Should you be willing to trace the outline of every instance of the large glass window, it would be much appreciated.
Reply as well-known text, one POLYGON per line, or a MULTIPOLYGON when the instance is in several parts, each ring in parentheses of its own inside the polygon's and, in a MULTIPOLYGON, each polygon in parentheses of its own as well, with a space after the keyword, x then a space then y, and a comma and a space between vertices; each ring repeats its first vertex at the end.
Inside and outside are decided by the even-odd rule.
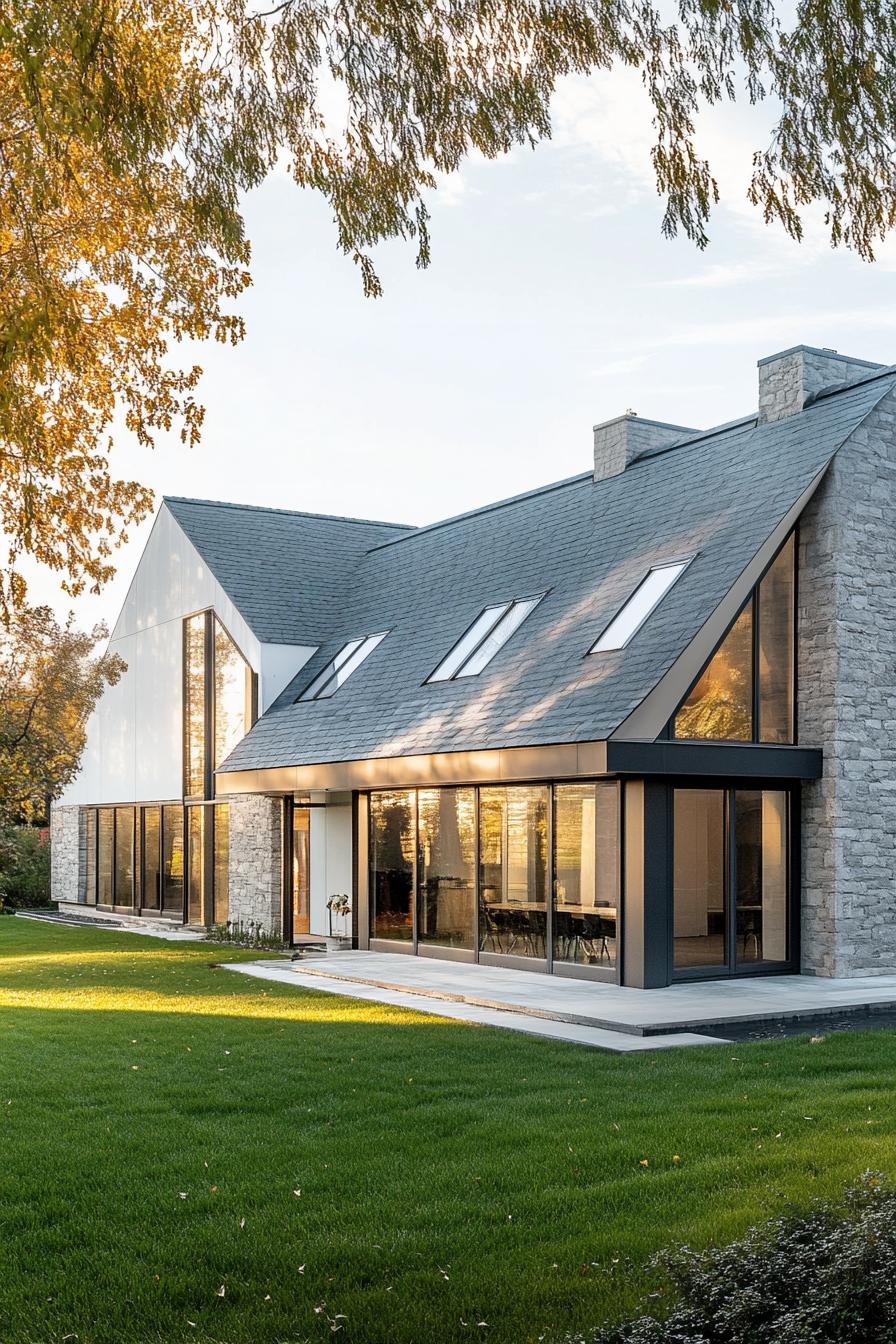
POLYGON ((206 793, 206 651, 205 643, 206 614, 200 613, 185 620, 184 658, 185 664, 184 690, 185 705, 185 797, 204 797, 206 793))
POLYGON ((620 878, 618 787, 615 783, 556 785, 554 791, 555 898, 553 924, 553 956, 556 961, 612 967, 617 964, 619 882, 620 878))
POLYGON ((409 790, 372 793, 370 803, 371 929, 372 938, 409 942, 413 940, 413 920, 416 837, 415 814, 415 794, 409 790))
POLYGON ((119 906, 134 906, 134 808, 115 808, 115 904, 119 906))
POLYGON ((96 810, 91 808, 86 810, 85 821, 85 843, 86 847, 85 862, 85 902, 89 904, 95 904, 97 899, 96 862, 96 810))
POLYGON ((727 965, 727 856, 725 791, 721 789, 675 789, 674 795, 673 861, 674 965, 677 970, 727 965))
POLYGON ((97 900, 100 905, 111 905, 113 901, 114 859, 114 813, 112 808, 100 808, 97 813, 98 839, 97 866, 98 873, 97 900))
POLYGON ((674 734, 676 738, 751 741, 752 737, 753 678, 752 673, 752 602, 744 609, 675 717, 674 734))
POLYGON ((231 752, 251 726, 252 706, 252 677, 250 668, 222 625, 215 618, 214 627, 214 712, 215 734, 214 767, 218 767, 231 752))
POLYGON ((160 808, 155 805, 143 808, 143 882, 142 903, 145 908, 158 911, 160 907, 161 890, 160 843, 160 808))
POLYGON ((795 678, 795 574, 796 552, 795 535, 791 534, 673 720, 674 736, 679 739, 705 739, 785 744, 795 742, 794 684, 795 678))
POLYGON ((162 855, 163 909, 167 912, 183 915, 184 896, 184 854, 183 809, 181 805, 166 805, 163 809, 163 838, 162 855))
POLYGON ((795 540, 792 534, 759 585, 758 616, 759 741, 769 743, 790 743, 794 741, 795 581, 795 540))
POLYGON ((419 902, 418 917, 418 941, 430 945, 468 949, 474 948, 474 929, 476 840, 475 791, 469 788, 422 789, 418 795, 419 834, 418 883, 419 902))
POLYGON ((542 787, 486 788, 480 789, 480 951, 543 959, 546 953, 547 839, 548 790, 542 787))
POLYGON ((201 806, 194 806, 187 809, 188 825, 188 923, 194 925, 204 923, 203 897, 205 882, 205 859, 204 846, 206 809, 201 806))
POLYGON ((229 916, 229 809, 226 803, 216 805, 214 809, 214 915, 213 922, 217 924, 225 923, 229 916))

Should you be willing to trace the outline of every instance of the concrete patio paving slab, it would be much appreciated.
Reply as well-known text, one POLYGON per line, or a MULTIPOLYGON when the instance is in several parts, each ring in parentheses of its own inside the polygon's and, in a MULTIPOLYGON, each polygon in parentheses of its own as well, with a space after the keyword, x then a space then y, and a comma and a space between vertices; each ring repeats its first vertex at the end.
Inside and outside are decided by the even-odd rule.
POLYGON ((648 991, 531 972, 398 954, 343 951, 301 958, 288 973, 356 984, 448 1002, 455 1002, 641 1037, 711 1030, 724 1037, 724 1024, 778 1022, 812 1016, 860 1014, 896 1007, 896 975, 845 980, 795 975, 762 976, 684 983, 648 991))
POLYGON ((417 991, 401 991, 346 978, 330 977, 319 971, 309 972, 304 964, 269 963, 223 963, 221 969, 237 972, 266 980, 367 1001, 385 1004, 440 1018, 499 1028, 540 1038, 582 1045, 612 1053, 625 1054, 696 1045, 721 1045, 729 1043, 725 1039, 690 1033, 668 1033, 661 1036, 645 1037, 535 1015, 518 1009, 483 1006, 457 998, 445 999, 425 995, 417 991))

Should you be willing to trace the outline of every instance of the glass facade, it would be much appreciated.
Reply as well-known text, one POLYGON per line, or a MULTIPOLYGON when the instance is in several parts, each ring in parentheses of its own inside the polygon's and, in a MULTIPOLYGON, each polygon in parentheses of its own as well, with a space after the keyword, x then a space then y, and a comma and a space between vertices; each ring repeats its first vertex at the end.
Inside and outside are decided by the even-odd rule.
POLYGON ((165 805, 163 809, 162 878, 163 910, 168 913, 183 915, 184 902, 184 811, 181 805, 165 805))
POLYGON ((615 979, 619 959, 620 841, 620 792, 615 780, 583 784, 452 787, 376 792, 369 794, 370 937, 457 953, 470 960, 504 957, 527 959, 535 965, 583 966, 615 979))
POLYGON ((791 533, 714 656, 676 714, 673 723, 673 736, 678 739, 735 741, 790 744, 796 740, 794 700, 796 645, 796 539, 791 533))
POLYGON ((425 944, 453 948, 473 949, 474 945, 476 834, 475 791, 468 788, 421 789, 418 794, 418 941, 425 944))
POLYGON ((188 829, 188 893, 187 918, 189 924, 200 924, 204 922, 205 854, 204 850, 206 810, 203 806, 194 806, 187 809, 188 829))
POLYGON ((554 891, 553 960, 576 964, 616 966, 618 955, 618 931, 620 879, 619 794, 615 783, 558 785, 554 787, 554 891))
POLYGON ((676 738, 752 741, 753 700, 752 643, 752 604, 746 606, 675 717, 674 734, 676 738))
POLYGON ((142 904, 147 909, 159 911, 161 907, 161 856, 160 850, 161 832, 161 817, 160 808, 156 806, 142 808, 143 818, 143 867, 142 904))
POLYGON ((184 623, 184 790, 186 798, 206 797, 206 613, 200 613, 187 619, 184 623))
POLYGON ((214 813, 214 828, 213 923, 218 924, 227 922, 229 915, 229 811, 228 804, 215 804, 214 813))
POLYGON ((311 838, 310 811, 308 807, 295 806, 293 810, 292 829, 292 876, 291 887, 292 909, 292 937, 310 933, 310 844, 311 838))
POLYGON ((481 952, 542 958, 546 955, 548 789, 542 786, 529 787, 485 788, 480 789, 480 832, 479 865, 480 876, 479 947, 481 952))
POLYGON ((113 905, 114 859, 114 811, 109 808, 100 808, 97 813, 97 831, 98 835, 97 858, 97 903, 103 905, 113 905))
POLYGON ((674 962, 675 970, 739 971, 758 963, 785 963, 788 958, 789 869, 789 798, 786 790, 678 788, 674 790, 673 864, 674 962))
POLYGON ((758 587, 758 611, 759 740, 766 743, 791 744, 795 737, 794 710, 795 624, 795 540, 792 534, 758 587))
POLYGON ((412 791, 390 791, 373 793, 370 802, 370 873, 371 937, 403 942, 413 941, 416 842, 415 795, 412 791))
POLYGON ((215 618, 214 632, 214 768, 218 767, 231 752, 251 726, 252 712, 252 671, 223 627, 215 618))
POLYGON ((119 906, 133 906, 135 902, 134 875, 135 871, 134 820, 134 808, 115 808, 115 876, 114 903, 119 906))

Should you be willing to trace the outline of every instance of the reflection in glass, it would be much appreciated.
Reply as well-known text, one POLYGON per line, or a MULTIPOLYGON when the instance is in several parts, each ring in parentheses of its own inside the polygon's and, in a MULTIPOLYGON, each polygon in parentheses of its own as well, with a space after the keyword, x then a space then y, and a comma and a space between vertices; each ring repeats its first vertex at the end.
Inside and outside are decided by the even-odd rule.
POLYGON ((292 927, 293 937, 310 933, 310 808, 297 806, 293 809, 293 839, 292 904, 292 927))
POLYGON ((488 788, 480 790, 480 949, 486 952, 541 958, 545 957, 547 872, 547 810, 548 790, 543 787, 488 788))
POLYGON ((676 969, 727 965, 726 908, 726 885, 725 791, 720 789, 674 789, 673 873, 674 877, 674 964, 676 969))
POLYGON ((653 567, 589 651, 593 653, 623 649, 647 619, 687 566, 687 560, 666 565, 653 567))
POLYGON ((189 846, 188 853, 189 864, 188 871, 188 924, 197 925, 204 923, 203 906, 203 895, 205 868, 204 841, 205 807, 195 806, 187 809, 189 846))
POLYGON ((183 817, 183 808, 179 805, 166 805, 163 809, 163 910, 183 916, 184 888, 183 817))
POLYGON ((215 618, 214 631, 214 711, 215 735, 214 768, 218 767, 235 747, 251 726, 251 693, 252 689, 251 670, 225 630, 215 618))
POLYGON ((114 901, 117 906, 133 906, 134 900, 134 810, 130 808, 115 808, 116 819, 115 828, 115 888, 114 901))
POLYGON ((748 603, 675 717, 674 734, 676 738, 693 739, 752 740, 752 605, 748 603))
POLYGON ((370 805, 371 923, 371 938, 410 942, 413 938, 413 897, 416 841, 415 812, 415 794, 410 791, 387 791, 371 794, 370 805))
POLYGON ((85 863, 85 901, 89 904, 95 904, 97 899, 96 874, 96 810, 87 808, 85 815, 85 842, 86 846, 85 863))
POLYGON ((422 789, 418 795, 419 856, 418 871, 418 938, 421 943, 473 950, 474 944, 475 867, 475 792, 469 788, 422 789))
POLYGON ((206 784, 205 775, 205 639, 206 618, 205 613, 201 613, 185 620, 185 745, 186 759, 185 780, 187 797, 204 797, 206 784))
POLYGON ((225 803, 216 805, 214 809, 214 862, 213 885, 214 913, 212 922, 218 924, 228 921, 229 908, 229 806, 225 803))
POLYGON ((553 954, 556 961, 614 967, 617 959, 617 928, 619 889, 619 828, 617 787, 614 782, 582 785, 557 785, 554 790, 555 901, 553 929, 553 954))
POLYGON ((736 790, 735 797, 734 839, 735 844, 737 885, 735 910, 736 920, 736 952, 738 963, 765 961, 785 961, 787 957, 787 796, 784 791, 736 790))
POLYGON ((97 813, 98 823, 98 856, 97 860, 98 878, 97 901, 103 905, 111 905, 113 900, 113 879, 114 859, 113 852, 114 818, 113 810, 109 808, 100 808, 97 813))
POLYGON ((758 602, 759 740, 768 743, 792 743, 794 739, 793 690, 794 686, 794 657, 795 541, 792 533, 760 584, 758 602))
POLYGON ((143 808, 143 887, 142 902, 144 907, 154 910, 160 910, 160 808, 155 806, 143 808))

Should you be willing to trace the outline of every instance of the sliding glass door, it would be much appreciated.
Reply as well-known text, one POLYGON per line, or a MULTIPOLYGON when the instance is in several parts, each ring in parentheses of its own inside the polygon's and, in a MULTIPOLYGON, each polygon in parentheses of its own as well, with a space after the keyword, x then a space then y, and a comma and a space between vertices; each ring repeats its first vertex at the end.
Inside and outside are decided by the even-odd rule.
POLYGON ((673 967, 676 974, 736 974, 758 966, 785 965, 789 959, 789 795, 785 790, 676 788, 674 792, 673 850, 673 967))

